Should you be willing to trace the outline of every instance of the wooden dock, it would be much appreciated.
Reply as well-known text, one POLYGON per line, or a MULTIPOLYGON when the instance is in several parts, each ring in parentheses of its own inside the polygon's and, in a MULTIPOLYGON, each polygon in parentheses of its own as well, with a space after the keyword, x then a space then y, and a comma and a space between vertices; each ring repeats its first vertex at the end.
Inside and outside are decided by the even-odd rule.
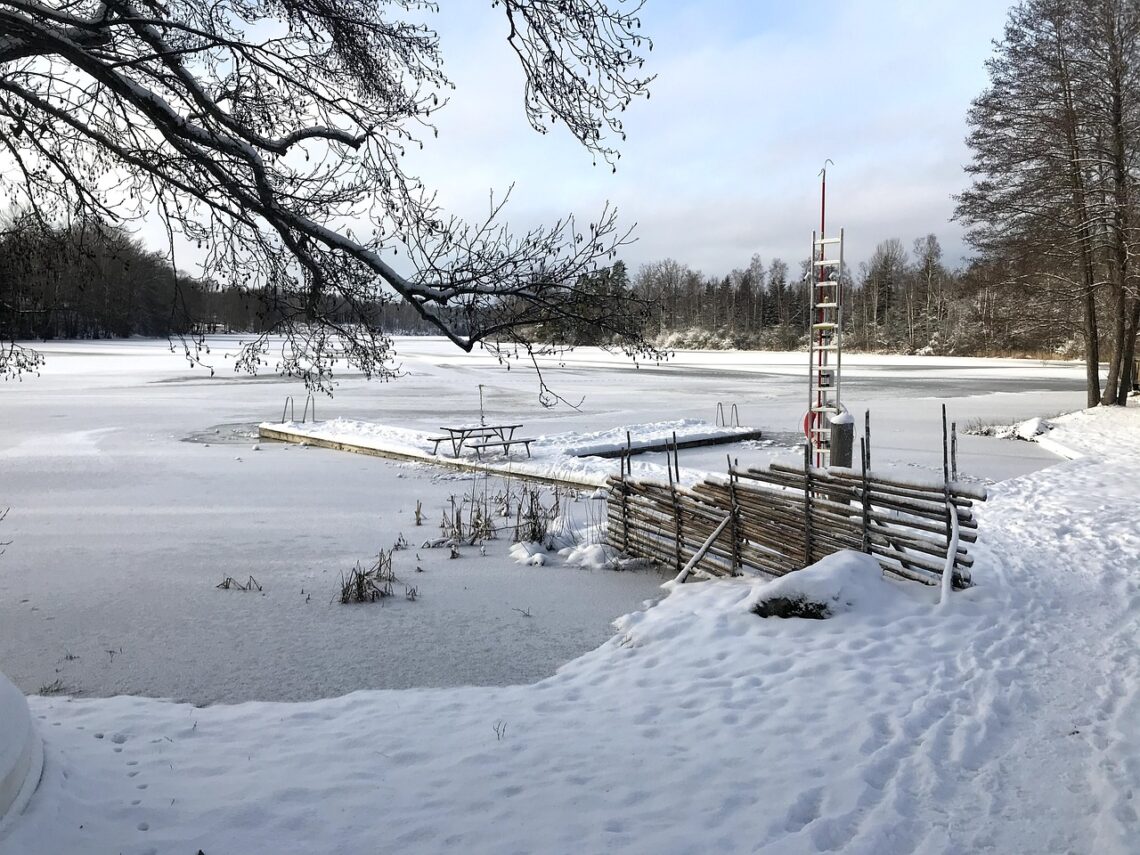
POLYGON ((515 469, 509 462, 500 464, 453 459, 425 453, 421 455, 376 448, 300 434, 261 425, 259 429, 259 438, 267 440, 279 441, 337 450, 400 461, 432 465, 457 471, 490 474, 558 486, 563 486, 587 490, 594 490, 605 485, 604 480, 590 481, 565 477, 553 477, 534 474, 524 470, 515 469))

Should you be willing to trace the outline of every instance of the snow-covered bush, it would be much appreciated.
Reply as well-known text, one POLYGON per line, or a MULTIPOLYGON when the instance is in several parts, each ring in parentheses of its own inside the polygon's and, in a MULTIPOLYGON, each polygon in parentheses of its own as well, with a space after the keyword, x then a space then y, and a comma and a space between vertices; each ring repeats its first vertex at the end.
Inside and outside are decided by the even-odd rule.
POLYGON ((884 579, 882 569, 874 558, 863 553, 847 550, 829 555, 813 565, 782 577, 759 587, 755 593, 750 610, 761 617, 803 618, 822 619, 857 608, 875 609, 890 598, 893 593, 889 582, 884 579))

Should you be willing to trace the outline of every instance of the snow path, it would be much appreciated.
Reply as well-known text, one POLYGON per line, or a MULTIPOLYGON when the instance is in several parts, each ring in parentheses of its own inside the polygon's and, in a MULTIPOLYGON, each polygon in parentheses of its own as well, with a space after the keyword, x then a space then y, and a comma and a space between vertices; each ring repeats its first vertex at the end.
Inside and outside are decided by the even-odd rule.
MULTIPOLYGON (((1021 756, 998 768, 998 783, 1008 805, 1031 818, 1039 812, 1025 806, 1026 798, 1042 794, 1041 781, 1053 781, 1068 792, 1072 840, 1042 841, 1042 851, 1134 852, 1140 829, 1134 795, 1140 794, 1140 539, 1136 521, 1140 475, 1140 451, 1136 447, 1137 409, 1077 413, 1057 420, 1049 440, 1081 455, 1072 462, 999 485, 997 496, 983 512, 981 526, 995 533, 988 541, 992 555, 1003 557, 1005 581, 1017 596, 1007 636, 1021 651, 1020 680, 1031 690, 1027 732, 1017 741, 1021 756)), ((1024 842, 1034 826, 1030 823, 1019 838, 1001 840, 997 850, 1024 842)))

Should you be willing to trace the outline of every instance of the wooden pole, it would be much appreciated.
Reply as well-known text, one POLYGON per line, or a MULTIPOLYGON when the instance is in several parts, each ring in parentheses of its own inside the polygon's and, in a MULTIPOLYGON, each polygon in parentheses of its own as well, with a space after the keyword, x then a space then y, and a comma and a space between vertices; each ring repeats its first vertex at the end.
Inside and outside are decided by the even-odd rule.
POLYGON ((869 470, 871 466, 871 428, 870 409, 865 410, 865 433, 864 431, 865 445, 866 465, 869 470))
POLYGON ((956 429, 956 421, 951 424, 951 480, 955 482, 958 480, 957 449, 958 443, 956 429))
POLYGON ((861 465, 862 483, 861 498, 862 520, 862 551, 867 554, 871 553, 870 536, 870 498, 868 480, 868 471, 866 439, 862 437, 860 442, 861 450, 861 465))
POLYGON ((734 467, 730 456, 726 455, 728 463, 729 483, 732 525, 731 530, 733 561, 733 575, 740 575, 742 566, 741 555, 740 520, 740 507, 737 494, 737 481, 734 467))
POLYGON ((678 574, 682 568, 681 557, 683 540, 681 511, 677 496, 676 485, 673 478, 672 467, 668 466, 669 486, 672 502, 672 509, 675 527, 675 569, 678 574))
MULTIPOLYGON (((678 483, 681 482, 681 454, 677 449, 677 432, 673 431, 673 473, 678 483)), ((667 444, 665 448, 665 453, 668 458, 669 455, 669 447, 667 444)))
POLYGON ((620 487, 621 495, 621 512, 623 536, 623 553, 629 554, 629 525, 628 502, 629 491, 626 479, 626 467, 628 463, 628 454, 622 454, 622 475, 620 487))
POLYGON ((810 444, 805 445, 804 460, 804 567, 809 566, 812 562, 812 507, 812 482, 810 444))
POLYGON ((943 461, 944 483, 943 489, 945 510, 946 529, 945 533, 946 539, 946 554, 952 568, 952 560, 949 556, 952 549, 956 549, 953 538, 957 515, 951 502, 950 485, 949 440, 949 431, 946 406, 943 402, 941 407, 942 417, 943 461))
MULTIPOLYGON (((935 493, 908 495, 901 491, 883 488, 869 475, 868 488, 872 505, 940 522, 944 521, 943 486, 939 484, 935 493)), ((780 471, 780 464, 773 464, 773 471, 767 472, 748 471, 737 473, 740 478, 766 485, 770 484, 800 491, 806 478, 797 470, 791 473, 780 471)), ((815 485, 825 481, 831 488, 830 492, 838 494, 843 490, 849 491, 852 497, 856 497, 862 485, 859 474, 854 473, 837 477, 836 472, 813 474, 812 480, 815 485)), ((977 528, 970 509, 971 503, 952 494, 951 500, 957 511, 963 527, 977 528)), ((825 497, 816 496, 816 501, 826 501, 825 497)), ((940 527, 936 530, 940 533, 944 530, 940 527)))
POLYGON ((699 562, 709 551, 713 544, 732 520, 732 515, 729 513, 696 551, 692 557, 680 571, 673 581, 678 584, 684 583, 689 575, 693 572, 699 562))
POLYGON ((944 483, 948 484, 950 479, 949 470, 949 434, 946 407, 946 404, 941 404, 942 424, 943 461, 944 479, 944 483))

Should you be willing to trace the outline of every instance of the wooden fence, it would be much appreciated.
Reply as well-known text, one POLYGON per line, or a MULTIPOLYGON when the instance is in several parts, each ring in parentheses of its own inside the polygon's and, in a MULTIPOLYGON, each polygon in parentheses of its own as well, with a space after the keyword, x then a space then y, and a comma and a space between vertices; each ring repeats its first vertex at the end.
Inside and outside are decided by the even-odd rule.
POLYGON ((631 555, 652 559, 679 572, 695 558, 691 572, 701 576, 739 575, 746 567, 775 577, 804 567, 843 548, 873 554, 888 574, 933 585, 940 581, 951 540, 950 507, 957 516, 959 531, 953 582, 958 588, 969 584, 972 560, 967 547, 977 541, 977 524, 972 511, 973 502, 986 500, 986 489, 946 479, 942 484, 913 483, 846 469, 827 470, 774 464, 768 470, 730 468, 727 479, 710 479, 689 488, 676 485, 670 469, 670 484, 634 480, 624 475, 609 479, 610 495, 607 503, 608 543, 631 555))

